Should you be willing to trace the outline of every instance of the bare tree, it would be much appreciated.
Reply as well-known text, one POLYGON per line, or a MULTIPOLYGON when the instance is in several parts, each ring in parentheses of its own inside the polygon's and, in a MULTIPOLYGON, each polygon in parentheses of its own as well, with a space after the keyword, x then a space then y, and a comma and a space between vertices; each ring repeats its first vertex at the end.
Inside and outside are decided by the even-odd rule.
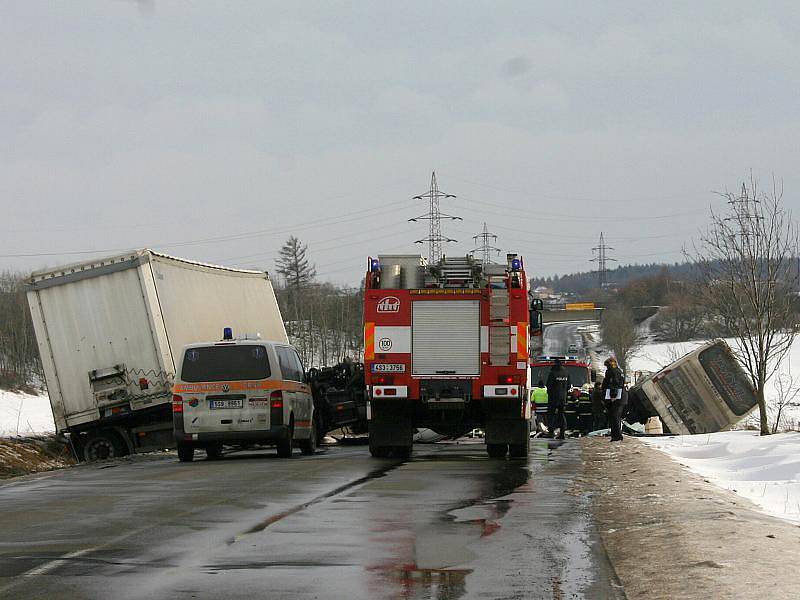
POLYGON ((783 204, 783 188, 773 179, 771 188, 763 192, 752 174, 738 193, 728 192, 721 194, 731 208, 726 214, 711 213, 711 223, 687 256, 696 264, 702 284, 703 304, 710 314, 734 340, 733 344, 737 357, 748 374, 755 389, 759 408, 760 431, 763 436, 770 433, 765 395, 766 385, 789 350, 797 331, 798 258, 800 249, 797 226, 783 204))
POLYGON ((800 377, 793 377, 790 371, 778 373, 775 378, 774 385, 777 395, 777 397, 772 407, 774 410, 774 418, 772 426, 772 433, 778 432, 782 426, 785 418, 785 413, 788 409, 800 406, 800 377))
POLYGON ((621 369, 626 370, 627 363, 634 350, 640 345, 641 340, 634 319, 633 311, 620 303, 604 310, 601 320, 602 335, 604 344, 610 349, 616 358, 621 369))
POLYGON ((681 286, 679 290, 668 294, 666 300, 669 305, 661 309, 653 320, 652 328, 661 340, 672 342, 682 342, 694 339, 702 332, 704 322, 706 318, 706 313, 701 304, 697 303, 688 290, 681 286))

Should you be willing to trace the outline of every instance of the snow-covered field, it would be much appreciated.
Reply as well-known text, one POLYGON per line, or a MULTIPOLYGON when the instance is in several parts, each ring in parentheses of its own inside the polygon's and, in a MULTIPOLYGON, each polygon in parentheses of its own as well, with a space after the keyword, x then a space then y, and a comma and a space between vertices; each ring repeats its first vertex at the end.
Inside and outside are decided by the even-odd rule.
POLYGON ((710 434, 645 439, 646 443, 667 453, 677 461, 717 485, 747 498, 762 508, 765 513, 787 520, 800 522, 800 433, 792 432, 762 437, 752 431, 732 431, 710 434))
POLYGON ((54 432, 55 428, 48 396, 44 394, 40 395, 33 395, 21 392, 11 392, 0 389, 0 437, 4 437, 54 432))

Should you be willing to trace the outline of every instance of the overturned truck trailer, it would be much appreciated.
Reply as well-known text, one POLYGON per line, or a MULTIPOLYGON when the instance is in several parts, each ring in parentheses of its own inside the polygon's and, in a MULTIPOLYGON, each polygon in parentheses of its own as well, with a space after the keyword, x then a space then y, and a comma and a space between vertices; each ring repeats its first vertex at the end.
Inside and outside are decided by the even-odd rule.
POLYGON ((753 388, 747 376, 725 342, 717 339, 700 347, 657 372, 639 381, 629 391, 630 399, 627 417, 628 422, 645 422, 650 416, 659 416, 670 434, 689 434, 708 433, 726 430, 738 422, 757 406, 757 399, 753 388))

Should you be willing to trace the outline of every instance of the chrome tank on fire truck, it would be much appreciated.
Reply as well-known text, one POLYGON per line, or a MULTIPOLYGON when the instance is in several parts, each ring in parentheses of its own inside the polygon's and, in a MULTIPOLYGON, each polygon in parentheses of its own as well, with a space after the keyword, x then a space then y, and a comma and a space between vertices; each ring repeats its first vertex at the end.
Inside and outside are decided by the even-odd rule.
POLYGON ((414 428, 429 428, 443 435, 459 436, 475 428, 486 430, 487 450, 491 456, 527 456, 530 427, 530 407, 527 401, 530 318, 527 284, 522 258, 510 253, 504 264, 483 264, 472 257, 443 258, 437 265, 430 265, 419 255, 384 255, 369 259, 365 295, 365 376, 369 402, 370 449, 373 456, 407 456, 411 451, 414 428))

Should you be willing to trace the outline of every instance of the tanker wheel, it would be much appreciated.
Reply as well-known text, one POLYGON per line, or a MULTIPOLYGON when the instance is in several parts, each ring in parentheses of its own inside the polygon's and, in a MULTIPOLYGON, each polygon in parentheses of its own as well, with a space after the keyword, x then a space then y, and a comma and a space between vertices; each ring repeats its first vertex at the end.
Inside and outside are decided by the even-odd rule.
POLYGON ((90 433, 82 444, 84 460, 88 461, 103 460, 119 457, 127 454, 127 448, 117 432, 107 429, 90 433))
POLYGON ((492 443, 486 445, 487 453, 490 458, 504 458, 507 452, 508 446, 507 444, 490 444, 492 443))

